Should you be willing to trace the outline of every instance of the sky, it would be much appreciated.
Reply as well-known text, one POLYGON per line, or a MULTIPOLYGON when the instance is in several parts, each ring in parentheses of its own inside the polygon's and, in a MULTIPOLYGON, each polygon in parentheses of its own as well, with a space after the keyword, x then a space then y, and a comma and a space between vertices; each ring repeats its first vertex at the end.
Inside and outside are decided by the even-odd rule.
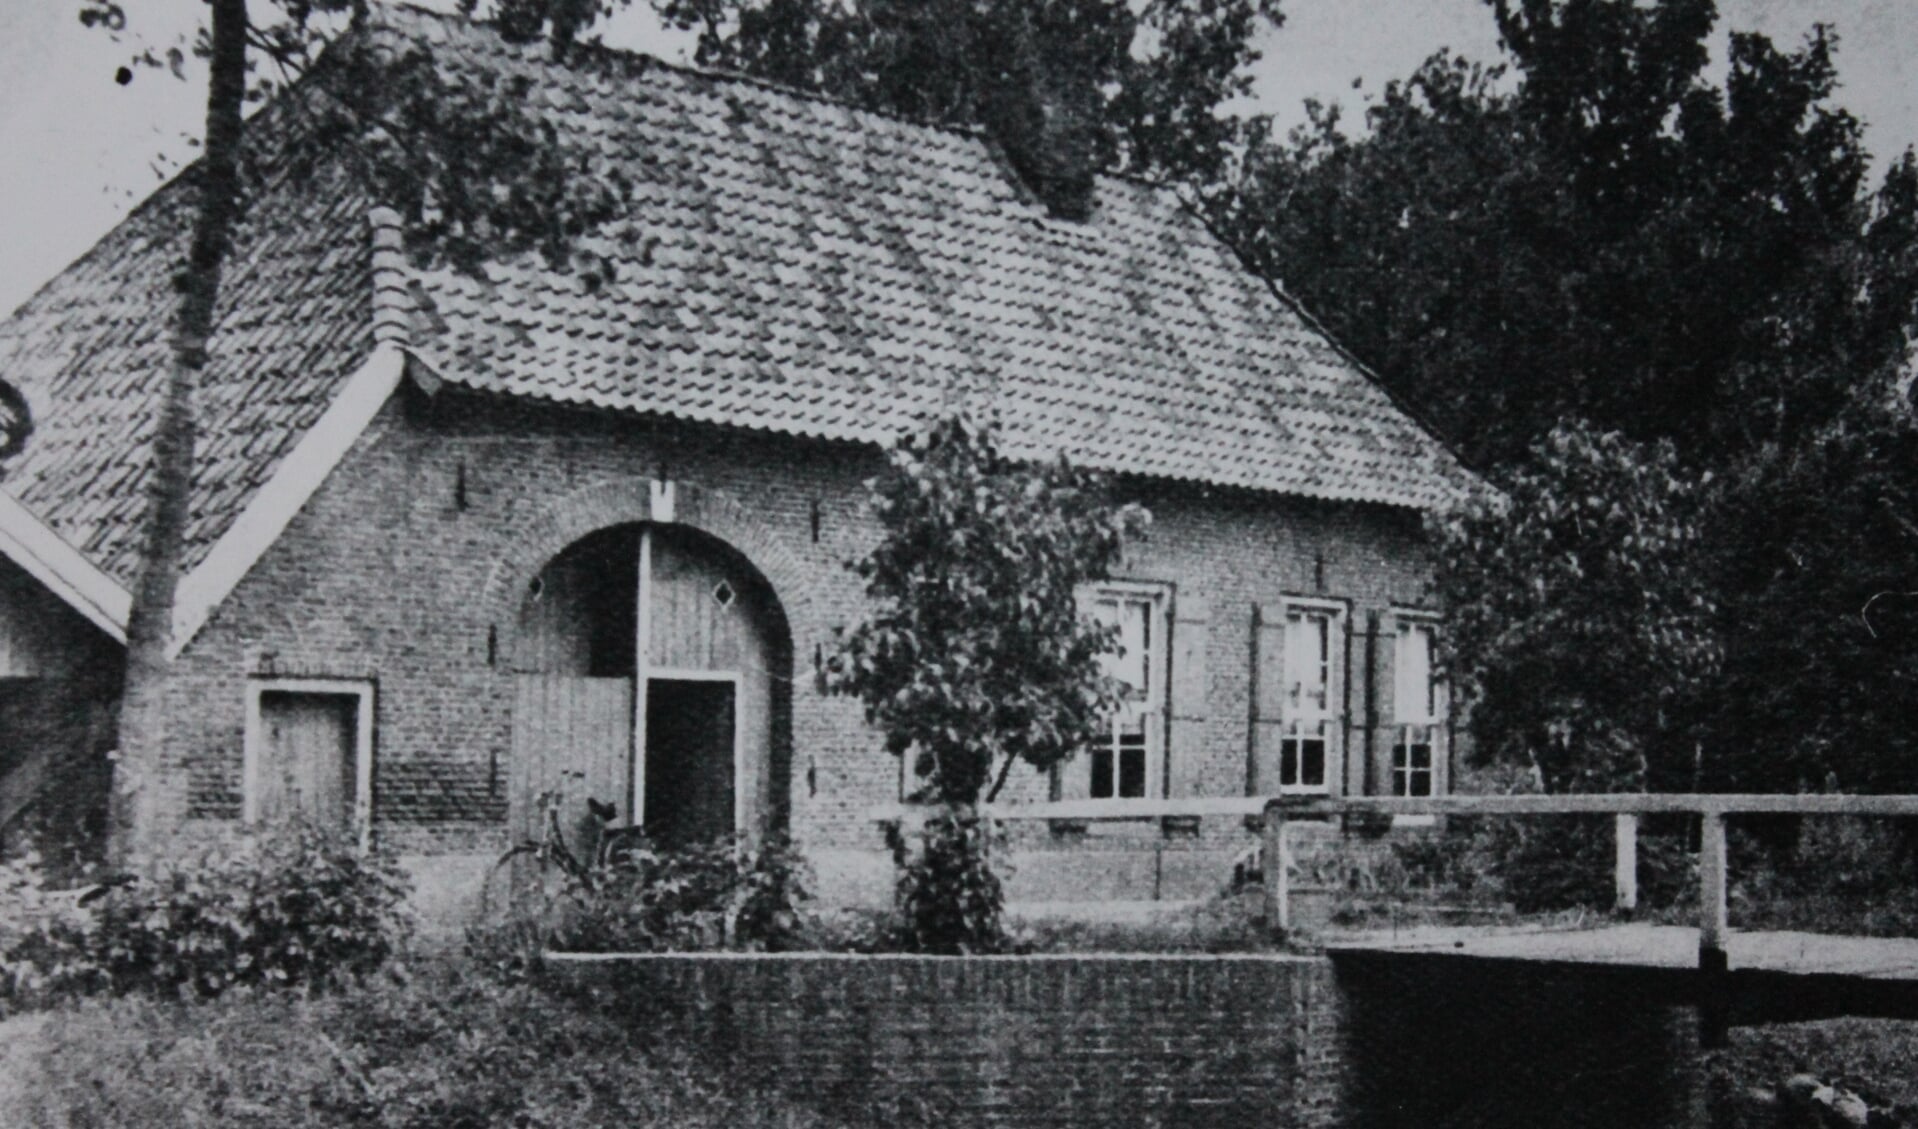
MULTIPOLYGON (((133 46, 79 25, 77 0, 0 0, 0 199, 0 311, 10 311, 102 235, 166 176, 192 157, 205 97, 201 73, 189 65, 186 82, 161 71, 141 70, 126 87, 112 81, 133 46)), ((1283 127, 1302 121, 1305 98, 1342 103, 1352 121, 1391 78, 1403 77, 1441 46, 1476 60, 1495 61, 1499 53, 1490 12, 1483 0, 1284 0, 1285 26, 1266 38, 1256 76, 1256 108, 1274 114, 1283 127)), ((1840 102, 1866 122, 1866 142, 1882 163, 1918 140, 1918 0, 1720 0, 1719 55, 1727 28, 1761 31, 1783 46, 1798 44, 1816 21, 1834 25, 1840 37, 1840 102)), ((202 0, 125 0, 131 33, 161 51, 190 33, 203 8, 202 0)), ((689 45, 685 37, 661 28, 641 0, 604 31, 609 44, 682 60, 689 45)))

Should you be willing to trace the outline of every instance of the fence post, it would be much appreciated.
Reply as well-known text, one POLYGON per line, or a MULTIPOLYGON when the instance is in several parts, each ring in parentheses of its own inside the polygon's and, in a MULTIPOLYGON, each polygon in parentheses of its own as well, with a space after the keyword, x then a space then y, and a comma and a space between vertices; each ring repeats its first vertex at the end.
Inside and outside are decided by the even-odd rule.
POLYGON ((1620 913, 1630 913, 1636 910, 1638 902, 1637 852, 1639 823, 1638 813, 1620 813, 1615 816, 1615 906, 1620 913))
POLYGON ((1728 960, 1726 948, 1728 929, 1727 896, 1727 852, 1725 818, 1722 812, 1707 810, 1701 812, 1701 828, 1699 900, 1700 1045, 1707 1050, 1727 1046, 1728 1023, 1727 1008, 1728 960))
POLYGON ((1724 967, 1727 929, 1727 871, 1725 818, 1721 812, 1707 810, 1701 813, 1701 830, 1699 908, 1700 915, 1699 938, 1701 967, 1724 967))
POLYGON ((1267 803, 1263 814, 1261 866, 1266 924, 1269 931, 1282 935, 1289 930, 1289 852, 1287 848, 1286 822, 1280 802, 1276 799, 1267 803))

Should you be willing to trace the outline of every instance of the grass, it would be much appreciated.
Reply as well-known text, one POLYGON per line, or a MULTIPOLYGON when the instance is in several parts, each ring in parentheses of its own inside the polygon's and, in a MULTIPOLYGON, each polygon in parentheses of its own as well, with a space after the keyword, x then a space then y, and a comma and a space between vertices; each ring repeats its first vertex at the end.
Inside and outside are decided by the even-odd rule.
POLYGON ((1918 1022, 1840 1019, 1733 1030, 1730 1048, 1712 1053, 1707 1061, 1714 1129, 1768 1129, 1781 1123, 1775 1094, 1792 1075, 1808 1074, 1859 1094, 1878 1111, 1873 1125, 1918 1125, 1918 1080, 1911 1068, 1918 1059, 1918 1022))
POLYGON ((1257 891, 1248 894, 1224 895, 1195 904, 1175 904, 1143 916, 1135 915, 1123 920, 1104 920, 1095 915, 1021 917, 1013 926, 1014 935, 1023 950, 1041 953, 1226 953, 1298 951, 1271 936, 1262 925, 1257 891))
POLYGON ((486 1127, 740 1127, 746 1129, 821 1129, 834 1123, 780 1098, 727 1082, 708 1063, 643 1038, 643 1024, 615 1020, 560 1000, 531 983, 502 984, 450 959, 403 974, 382 975, 336 995, 307 997, 291 993, 235 993, 201 1004, 132 997, 84 1002, 43 1014, 21 1016, 0 1027, 0 1105, 10 1126, 43 1127, 196 1125, 226 1129, 319 1126, 457 1129, 486 1127))

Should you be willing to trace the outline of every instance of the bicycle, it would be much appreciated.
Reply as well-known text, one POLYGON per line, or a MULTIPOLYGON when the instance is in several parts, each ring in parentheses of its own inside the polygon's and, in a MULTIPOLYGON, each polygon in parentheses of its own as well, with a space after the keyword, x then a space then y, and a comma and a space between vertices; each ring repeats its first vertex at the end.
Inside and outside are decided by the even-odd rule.
POLYGON ((513 845, 494 862, 483 883, 480 909, 483 920, 516 902, 523 886, 516 864, 523 858, 531 858, 537 865, 540 883, 549 899, 553 893, 549 876, 556 872, 569 883, 563 891, 582 904, 596 892, 600 876, 642 848, 643 830, 637 826, 616 827, 617 805, 589 798, 587 808, 598 826, 591 860, 585 860, 569 845, 560 819, 566 796, 559 790, 541 791, 536 800, 541 812, 541 835, 513 845))

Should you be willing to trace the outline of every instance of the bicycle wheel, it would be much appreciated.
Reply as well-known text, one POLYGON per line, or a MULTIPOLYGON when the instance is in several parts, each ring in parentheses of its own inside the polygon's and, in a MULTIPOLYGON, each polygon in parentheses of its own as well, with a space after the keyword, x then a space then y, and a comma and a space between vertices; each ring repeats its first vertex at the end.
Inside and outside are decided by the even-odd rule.
POLYGON ((537 885, 532 876, 538 869, 538 844, 528 842, 518 845, 508 850, 488 869, 482 883, 478 908, 478 923, 484 925, 497 924, 528 908, 537 885))

